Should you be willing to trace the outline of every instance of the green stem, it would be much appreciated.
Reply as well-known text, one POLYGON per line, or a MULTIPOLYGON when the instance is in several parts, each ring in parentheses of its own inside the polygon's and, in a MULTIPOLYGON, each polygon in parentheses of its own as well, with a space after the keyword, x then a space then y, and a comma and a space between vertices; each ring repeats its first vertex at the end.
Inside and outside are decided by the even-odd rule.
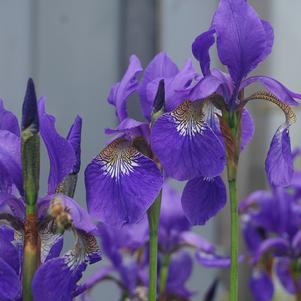
POLYGON ((156 301, 157 293, 157 270, 158 248, 158 230, 160 215, 161 201, 162 193, 162 189, 155 201, 149 209, 148 212, 149 229, 150 241, 150 251, 149 274, 149 280, 148 297, 148 301, 156 301))
POLYGON ((169 270, 170 256, 169 254, 168 254, 163 257, 163 259, 162 264, 160 272, 159 286, 159 290, 161 295, 165 293, 166 286, 168 275, 169 270))
POLYGON ((237 205, 237 199, 236 180, 229 180, 228 184, 229 186, 230 207, 231 215, 231 257, 230 280, 230 301, 238 301, 238 256, 239 234, 238 212, 237 205))
POLYGON ((33 301, 32 288, 32 280, 37 269, 40 263, 40 252, 36 206, 39 187, 40 154, 40 142, 38 133, 29 128, 22 131, 22 165, 23 179, 24 193, 26 205, 26 213, 24 243, 23 277, 23 301, 33 301))

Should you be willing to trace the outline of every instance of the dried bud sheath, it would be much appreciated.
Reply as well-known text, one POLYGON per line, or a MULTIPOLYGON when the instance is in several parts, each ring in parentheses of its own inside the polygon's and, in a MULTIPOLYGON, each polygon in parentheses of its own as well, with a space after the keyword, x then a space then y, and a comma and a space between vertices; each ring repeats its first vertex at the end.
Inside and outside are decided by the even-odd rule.
POLYGON ((29 79, 22 110, 22 122, 21 145, 22 167, 23 177, 24 195, 26 206, 25 237, 24 246, 23 277, 23 301, 33 300, 32 293, 32 279, 39 264, 40 258, 39 245, 36 209, 36 204, 38 196, 39 186, 40 160, 40 148, 39 125, 37 102, 33 81, 29 79))

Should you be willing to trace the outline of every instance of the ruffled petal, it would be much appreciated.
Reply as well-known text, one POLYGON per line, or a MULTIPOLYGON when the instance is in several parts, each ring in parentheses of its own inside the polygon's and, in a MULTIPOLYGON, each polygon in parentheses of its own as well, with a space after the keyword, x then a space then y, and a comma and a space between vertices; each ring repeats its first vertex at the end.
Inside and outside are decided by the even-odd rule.
POLYGON ((55 128, 55 120, 54 116, 50 115, 45 112, 45 99, 41 99, 38 104, 39 108, 40 130, 41 135, 46 146, 50 162, 50 170, 48 180, 48 193, 53 194, 58 186, 67 175, 72 172, 72 170, 76 163, 76 158, 74 150, 71 144, 64 138, 58 134, 55 128))
POLYGON ((225 163, 225 151, 222 143, 213 131, 203 119, 202 105, 199 103, 193 103, 186 101, 173 112, 164 114, 157 120, 153 126, 151 136, 151 144, 154 152, 162 164, 167 175, 179 180, 185 180, 200 176, 212 177, 218 175, 223 171, 225 163))
POLYGON ((252 140, 255 128, 254 125, 254 121, 251 115, 247 109, 245 107, 242 112, 241 121, 241 128, 242 126, 241 133, 241 150, 243 150, 248 143, 252 140))
POLYGON ((223 208, 226 203, 227 198, 225 186, 220 176, 210 179, 200 178, 196 178, 189 181, 186 185, 183 191, 182 198, 182 206, 185 214, 189 221, 194 225, 203 225, 221 209, 223 208))
POLYGON ((67 136, 67 140, 72 146, 74 150, 76 158, 75 164, 74 164, 72 172, 76 174, 78 173, 80 169, 81 159, 81 136, 82 124, 82 120, 80 116, 77 116, 74 122, 71 127, 67 136))
POLYGON ((253 83, 258 82, 262 84, 266 89, 274 95, 281 101, 286 104, 295 106, 299 103, 295 101, 294 98, 301 99, 301 94, 298 94, 290 90, 283 85, 283 84, 276 80, 270 77, 266 76, 252 76, 243 81, 241 85, 241 89, 246 87, 253 83))
MULTIPOLYGON (((165 79, 164 81, 165 87, 165 102, 164 106, 165 112, 169 112, 173 110, 181 104, 188 96, 193 86, 192 82, 196 75, 196 73, 192 63, 191 59, 188 59, 183 69, 180 70, 174 77, 165 79)), ((160 79, 156 79, 158 80, 154 80, 147 85, 147 95, 148 99, 154 100, 159 86, 160 79)))
POLYGON ((214 33, 215 35, 215 30, 211 29, 199 35, 194 41, 192 45, 192 52, 195 58, 199 61, 201 69, 204 75, 209 75, 210 73, 210 57, 209 53, 210 47, 214 44, 215 40, 214 33))
POLYGON ((250 6, 246 0, 221 0, 212 22, 217 34, 217 45, 219 58, 223 64, 227 66, 232 77, 237 86, 239 85, 241 80, 261 62, 264 57, 263 53, 265 53, 267 46, 267 33, 261 20, 255 10, 250 6))
POLYGON ((0 300, 7 301, 14 300, 19 297, 21 292, 20 281, 19 277, 15 270, 7 263, 1 258, 0 259, 0 300))
POLYGON ((278 129, 273 138, 269 149, 265 163, 265 168, 270 184, 276 186, 285 186, 289 185, 293 176, 294 171, 293 166, 293 156, 292 156, 290 140, 288 127, 282 124, 278 129))
POLYGON ((140 153, 133 147, 129 141, 122 139, 117 139, 107 146, 88 166, 85 172, 85 180, 87 192, 87 201, 90 214, 108 224, 119 226, 126 224, 130 224, 135 223, 141 219, 153 202, 158 194, 163 183, 163 178, 159 170, 154 162, 140 153))
POLYGON ((14 134, 18 136, 20 136, 20 130, 17 118, 16 117, 12 112, 8 111, 4 108, 3 100, 1 98, 0 101, 0 130, 5 130, 9 131, 14 134))
POLYGON ((140 61, 136 55, 132 55, 129 61, 129 65, 123 77, 120 82, 116 83, 111 89, 108 98, 108 102, 116 107, 116 113, 120 121, 127 117, 127 100, 129 96, 137 89, 138 85, 138 81, 137 76, 142 70, 140 61))
MULTIPOLYGON (((146 68, 143 75, 138 88, 138 93, 140 97, 140 101, 143 114, 149 121, 151 118, 152 109, 154 98, 149 98, 147 94, 147 88, 148 84, 155 80, 159 83, 160 79, 165 79, 173 77, 179 72, 178 68, 174 62, 169 58, 165 52, 161 52, 156 55, 146 68)), ((156 86, 155 93, 158 91, 156 86)))
POLYGON ((0 130, 0 167, 6 169, 2 172, 11 179, 11 180, 16 186, 21 194, 23 194, 23 184, 21 166, 21 154, 20 145, 21 147, 20 137, 7 130, 0 130))
POLYGON ((250 288, 255 301, 270 301, 273 299, 274 289, 273 283, 271 278, 268 274, 263 271, 258 270, 256 269, 253 273, 250 280, 250 288))

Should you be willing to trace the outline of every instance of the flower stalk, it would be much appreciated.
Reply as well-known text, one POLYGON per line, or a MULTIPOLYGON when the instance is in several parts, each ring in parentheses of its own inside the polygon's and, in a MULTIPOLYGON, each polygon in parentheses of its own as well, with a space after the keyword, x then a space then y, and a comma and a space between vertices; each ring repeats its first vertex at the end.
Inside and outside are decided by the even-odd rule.
POLYGON ((30 78, 28 82, 25 98, 23 105, 22 118, 21 150, 24 194, 26 206, 25 235, 24 240, 23 282, 23 300, 28 301, 33 300, 32 291, 32 279, 39 264, 40 258, 37 219, 36 204, 38 196, 39 186, 40 158, 40 145, 39 128, 37 102, 33 82, 30 78))
POLYGON ((237 191, 237 171, 240 152, 241 126, 241 110, 236 110, 238 111, 223 112, 223 117, 221 120, 221 129, 225 139, 227 163, 227 174, 229 193, 230 204, 231 236, 231 256, 230 279, 230 301, 238 301, 238 258, 239 236, 238 202, 237 191))
POLYGON ((161 190, 155 201, 152 205, 148 210, 149 231, 150 239, 150 243, 149 241, 150 246, 149 273, 149 278, 148 299, 150 301, 156 301, 157 293, 157 271, 158 249, 158 230, 160 215, 161 202, 162 194, 162 190, 161 190))
POLYGON ((160 271, 160 276, 159 289, 160 295, 163 295, 165 293, 168 276, 170 260, 170 255, 168 254, 163 257, 161 268, 160 271))

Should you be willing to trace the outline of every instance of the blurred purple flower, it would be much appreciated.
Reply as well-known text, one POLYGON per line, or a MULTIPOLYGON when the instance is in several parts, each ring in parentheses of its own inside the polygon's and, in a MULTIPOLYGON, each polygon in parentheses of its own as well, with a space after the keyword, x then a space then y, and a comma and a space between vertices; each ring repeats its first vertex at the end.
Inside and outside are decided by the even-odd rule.
MULTIPOLYGON (((55 118, 45 112, 45 99, 40 99, 38 109, 38 113, 40 132, 46 146, 50 162, 50 170, 48 180, 48 194, 38 200, 38 223, 41 248, 41 265, 33 278, 33 295, 38 300, 71 300, 76 295, 77 283, 88 262, 93 263, 100 260, 99 250, 95 239, 92 234, 95 230, 95 226, 87 212, 79 206, 73 198, 76 181, 70 181, 69 175, 76 177, 80 167, 80 150, 81 118, 77 117, 66 139, 59 135, 55 128, 55 118), (72 230, 76 239, 75 247, 60 258, 59 256, 63 246, 63 232, 68 229, 72 230), (67 196, 70 191, 72 195, 67 196)), ((0 300, 14 300, 21 297, 22 288, 20 279, 21 275, 25 213, 25 205, 23 199, 22 177, 20 148, 21 144, 20 131, 17 119, 12 113, 6 110, 1 101, 0 110, 1 119, 0 129, 0 222, 6 224, 0 227, 0 275, 6 275, 5 279, 1 279, 0 300)), ((33 82, 29 80, 23 109, 30 109, 25 101, 36 101, 33 82)), ((23 119, 22 124, 27 122, 23 119)))
MULTIPOLYGON (((195 257, 198 263, 206 267, 226 267, 230 265, 230 258, 216 255, 216 250, 214 246, 199 235, 191 231, 191 225, 185 216, 181 204, 181 198, 179 193, 168 184, 163 184, 162 206, 159 229, 159 240, 158 244, 159 254, 159 280, 164 257, 169 256, 169 261, 168 276, 166 286, 166 294, 171 298, 179 298, 179 300, 189 300, 193 293, 186 287, 186 283, 192 274, 193 262, 192 256, 183 250, 189 248, 195 251, 195 257)), ((98 234, 101 239, 103 251, 105 255, 110 260, 111 265, 103 267, 96 272, 85 282, 81 286, 79 291, 87 293, 83 295, 84 301, 88 294, 89 290, 102 281, 106 280, 110 280, 116 283, 121 290, 123 296, 127 296, 134 299, 137 289, 148 286, 148 247, 149 237, 147 220, 145 216, 141 221, 136 224, 130 225, 125 225, 121 228, 116 228, 102 224, 98 225, 98 234)))
POLYGON ((240 210, 243 234, 253 268, 253 273, 250 282, 251 287, 255 300, 272 300, 273 294, 273 283, 272 279, 273 267, 279 280, 283 286, 289 293, 294 294, 300 290, 301 280, 301 268, 299 258, 301 254, 301 234, 300 230, 301 222, 300 179, 298 179, 298 171, 295 171, 292 182, 299 183, 298 185, 292 185, 287 188, 273 188, 271 192, 265 191, 258 191, 253 193, 240 203, 239 211, 240 210), (266 295, 261 295, 264 289, 266 295))
POLYGON ((221 0, 213 18, 210 29, 197 37, 191 46, 193 54, 200 64, 204 77, 201 77, 191 90, 189 97, 190 101, 208 100, 219 109, 231 112, 242 110, 248 120, 242 119, 241 148, 251 140, 254 126, 252 120, 244 107, 250 100, 259 99, 271 101, 280 107, 286 115, 286 120, 278 129, 272 140, 266 161, 266 170, 270 184, 286 186, 290 183, 293 172, 293 167, 288 128, 294 121, 294 115, 289 106, 298 104, 293 98, 301 98, 301 95, 291 91, 275 79, 267 76, 257 76, 247 77, 249 73, 257 67, 271 53, 274 39, 273 30, 270 24, 266 21, 261 19, 255 10, 250 6, 246 0, 221 0), (215 38, 219 58, 222 64, 228 68, 229 75, 217 69, 211 69, 209 51, 211 47, 215 42, 215 38), (257 81, 263 85, 268 92, 260 91, 248 97, 241 96, 242 89, 257 81))

